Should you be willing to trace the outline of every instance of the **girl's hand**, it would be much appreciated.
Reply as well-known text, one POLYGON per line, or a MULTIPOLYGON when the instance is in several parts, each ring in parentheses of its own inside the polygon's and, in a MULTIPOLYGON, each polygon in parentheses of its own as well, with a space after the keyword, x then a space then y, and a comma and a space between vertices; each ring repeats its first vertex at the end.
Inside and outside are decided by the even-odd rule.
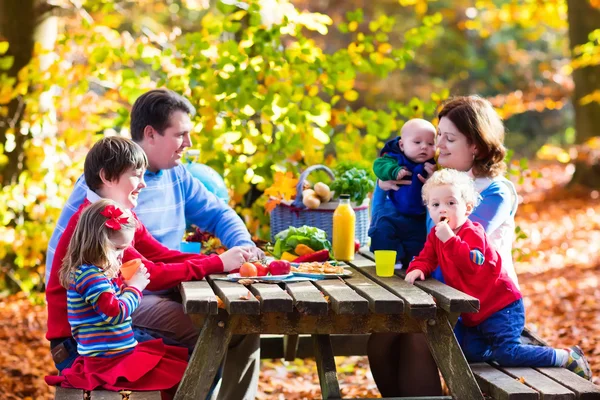
POLYGON ((420 174, 418 174, 418 178, 420 179, 422 183, 425 183, 430 176, 435 172, 436 168, 435 164, 432 164, 428 162, 424 164, 424 168, 427 173, 427 178, 425 178, 420 174))
POLYGON ((410 284, 414 284, 414 283, 417 279, 424 280, 425 278, 423 271, 416 269, 415 269, 406 274, 405 279, 405 281, 409 282, 410 284))
POLYGON ((435 227, 435 233, 439 240, 443 242, 444 243, 455 235, 454 233, 449 226, 447 222, 448 221, 440 221, 435 227))
POLYGON ((135 288, 142 292, 150 282, 150 275, 147 270, 147 268, 142 263, 137 270, 131 278, 125 282, 127 286, 130 286, 135 288))
POLYGON ((252 254, 247 247, 236 246, 230 249, 219 256, 223 264, 224 271, 228 272, 232 270, 237 269, 245 262, 251 259, 252 254))
POLYGON ((382 190, 387 191, 392 190, 396 191, 398 190, 400 185, 410 185, 412 181, 402 180, 394 180, 384 181, 378 180, 378 185, 382 190))

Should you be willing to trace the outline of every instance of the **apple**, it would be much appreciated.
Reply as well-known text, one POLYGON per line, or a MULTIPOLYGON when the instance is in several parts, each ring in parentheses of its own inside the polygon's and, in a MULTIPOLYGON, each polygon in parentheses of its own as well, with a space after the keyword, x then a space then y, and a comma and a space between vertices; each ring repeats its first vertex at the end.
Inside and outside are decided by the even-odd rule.
POLYGON ((284 275, 289 274, 291 269, 291 265, 289 261, 283 260, 275 260, 270 263, 268 267, 271 274, 272 275, 284 275))

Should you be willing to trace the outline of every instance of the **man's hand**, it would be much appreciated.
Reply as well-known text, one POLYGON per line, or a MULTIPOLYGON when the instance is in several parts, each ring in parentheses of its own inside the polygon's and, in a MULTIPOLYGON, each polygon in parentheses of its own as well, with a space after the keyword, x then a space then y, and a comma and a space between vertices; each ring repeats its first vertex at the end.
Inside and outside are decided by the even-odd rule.
POLYGON ((454 232, 452 231, 447 222, 447 221, 443 220, 445 221, 440 221, 435 227, 435 233, 439 240, 443 242, 444 243, 454 236, 455 236, 454 232))
POLYGON ((387 191, 391 190, 396 191, 399 189, 400 185, 410 185, 411 183, 410 181, 402 180, 394 180, 384 181, 378 180, 378 185, 382 190, 387 191))
POLYGON ((401 181, 403 178, 408 176, 412 176, 412 172, 405 168, 402 168, 398 173, 396 179, 397 181, 401 181))
POLYGON ((405 281, 410 282, 408 283, 414 284, 414 283, 417 279, 424 280, 425 278, 423 271, 416 269, 415 269, 406 274, 405 279, 405 281))
POLYGON ((420 174, 418 174, 418 178, 420 179, 422 183, 425 183, 430 176, 435 172, 436 168, 435 164, 433 164, 428 162, 424 164, 424 168, 427 173, 427 178, 425 178, 420 174))

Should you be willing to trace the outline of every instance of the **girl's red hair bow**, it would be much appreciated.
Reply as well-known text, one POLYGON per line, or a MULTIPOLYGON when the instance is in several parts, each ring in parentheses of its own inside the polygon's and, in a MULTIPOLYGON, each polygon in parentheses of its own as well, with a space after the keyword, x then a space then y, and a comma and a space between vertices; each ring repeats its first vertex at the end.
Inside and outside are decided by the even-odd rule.
POLYGON ((107 205, 101 213, 104 217, 108 218, 105 224, 108 228, 115 230, 121 230, 121 224, 125 224, 129 221, 128 217, 120 217, 124 214, 122 210, 112 205, 107 205))

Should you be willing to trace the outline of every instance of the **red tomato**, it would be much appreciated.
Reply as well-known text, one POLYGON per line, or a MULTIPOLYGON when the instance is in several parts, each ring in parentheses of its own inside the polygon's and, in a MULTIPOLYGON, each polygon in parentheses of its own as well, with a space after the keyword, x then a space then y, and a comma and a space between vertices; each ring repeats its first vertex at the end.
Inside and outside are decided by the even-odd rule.
POLYGON ((257 261, 253 263, 256 268, 257 272, 257 276, 266 276, 268 272, 268 267, 259 261, 257 261))
POLYGON ((290 262, 289 262, 285 260, 274 260, 276 261, 272 261, 269 265, 269 270, 272 275, 282 275, 289 274, 290 272, 291 266, 290 262))

